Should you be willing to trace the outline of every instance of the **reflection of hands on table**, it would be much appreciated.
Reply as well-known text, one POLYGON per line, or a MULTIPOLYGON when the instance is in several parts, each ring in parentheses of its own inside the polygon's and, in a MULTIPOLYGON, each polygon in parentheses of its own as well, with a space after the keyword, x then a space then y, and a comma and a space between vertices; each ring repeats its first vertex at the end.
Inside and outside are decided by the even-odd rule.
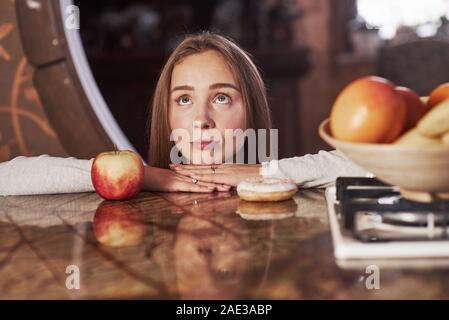
POLYGON ((143 188, 145 190, 151 191, 174 192, 200 192, 205 193, 217 191, 229 191, 230 187, 219 183, 200 181, 200 179, 187 176, 171 170, 161 168, 146 166, 145 169, 145 174, 143 188))

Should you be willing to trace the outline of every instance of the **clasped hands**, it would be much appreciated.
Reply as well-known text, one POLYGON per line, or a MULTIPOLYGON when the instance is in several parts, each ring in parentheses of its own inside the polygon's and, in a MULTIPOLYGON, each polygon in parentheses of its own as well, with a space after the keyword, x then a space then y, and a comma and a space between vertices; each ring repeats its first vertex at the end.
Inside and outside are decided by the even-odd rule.
POLYGON ((150 191, 173 192, 198 192, 205 193, 217 191, 221 191, 226 192, 237 186, 239 182, 247 178, 259 176, 260 165, 256 164, 231 164, 209 165, 183 165, 172 164, 169 169, 147 166, 145 167, 144 190, 150 191))

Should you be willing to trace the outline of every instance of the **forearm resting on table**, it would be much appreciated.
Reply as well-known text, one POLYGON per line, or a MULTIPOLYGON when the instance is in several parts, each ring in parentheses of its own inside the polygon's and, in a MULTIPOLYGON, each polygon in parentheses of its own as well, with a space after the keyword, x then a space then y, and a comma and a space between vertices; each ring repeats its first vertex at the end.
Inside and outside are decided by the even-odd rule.
POLYGON ((0 195, 4 196, 11 195, 23 195, 46 194, 89 192, 94 191, 91 179, 91 170, 93 159, 85 160, 73 158, 53 157, 46 155, 39 155, 41 156, 29 157, 20 156, 8 161, 0 163, 0 195))
POLYGON ((339 152, 334 150, 329 152, 325 151, 321 151, 316 154, 308 154, 303 156, 271 161, 263 163, 261 170, 261 175, 282 178, 290 178, 299 186, 303 188, 324 188, 333 185, 337 177, 342 176, 371 176, 371 174, 355 164, 339 152))
POLYGON ((160 182, 158 178, 160 177, 162 172, 164 169, 159 168, 145 165, 144 168, 144 179, 142 187, 142 190, 147 191, 160 191, 158 189, 160 182))

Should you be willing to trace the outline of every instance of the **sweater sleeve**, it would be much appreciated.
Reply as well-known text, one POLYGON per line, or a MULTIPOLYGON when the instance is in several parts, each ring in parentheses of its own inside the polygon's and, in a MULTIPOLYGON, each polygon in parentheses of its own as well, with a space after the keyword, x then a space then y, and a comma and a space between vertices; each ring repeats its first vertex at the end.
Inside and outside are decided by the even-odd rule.
POLYGON ((24 195, 47 194, 89 192, 94 191, 90 173, 93 159, 88 160, 84 160, 73 158, 52 157, 47 155, 40 155, 42 156, 30 157, 19 156, 7 162, 0 163, 0 196, 15 195, 24 195))
POLYGON ((321 151, 316 154, 309 154, 299 157, 288 158, 279 160, 273 160, 262 163, 261 176, 267 176, 292 179, 299 186, 305 188, 324 188, 333 185, 337 177, 342 176, 371 176, 373 175, 355 164, 338 151, 334 150, 329 152, 325 151, 321 151))

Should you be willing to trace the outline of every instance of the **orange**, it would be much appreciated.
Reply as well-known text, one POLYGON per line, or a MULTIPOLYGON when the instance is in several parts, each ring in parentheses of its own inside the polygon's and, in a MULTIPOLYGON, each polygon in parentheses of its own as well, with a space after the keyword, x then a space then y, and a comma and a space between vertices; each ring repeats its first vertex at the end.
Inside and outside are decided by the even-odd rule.
POLYGON ((432 108, 444 100, 449 98, 449 82, 447 82, 440 85, 434 89, 431 93, 429 97, 428 105, 431 109, 432 108))

